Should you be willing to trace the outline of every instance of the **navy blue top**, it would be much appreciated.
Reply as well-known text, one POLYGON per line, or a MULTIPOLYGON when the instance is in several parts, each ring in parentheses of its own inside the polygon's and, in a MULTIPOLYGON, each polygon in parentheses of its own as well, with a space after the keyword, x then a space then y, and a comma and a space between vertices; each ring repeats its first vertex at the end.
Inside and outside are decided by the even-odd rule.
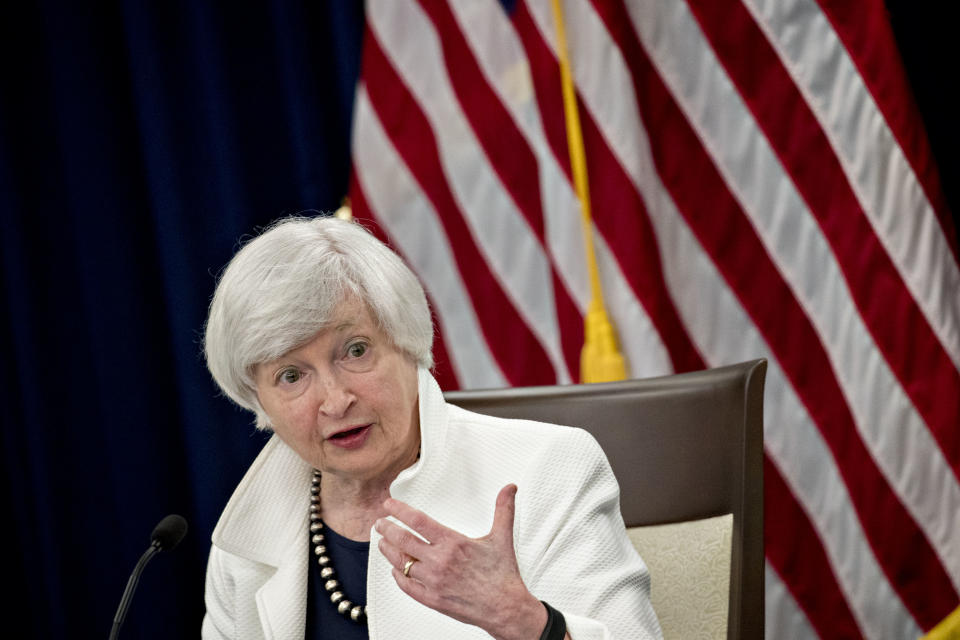
MULTIPOLYGON (((368 640, 367 624, 360 624, 339 613, 324 586, 325 581, 320 575, 321 568, 313 551, 315 545, 311 542, 309 546, 309 558, 310 568, 308 573, 307 610, 305 640, 368 640)), ((328 556, 336 572, 335 578, 340 582, 340 589, 353 604, 366 605, 366 588, 369 542, 358 542, 344 537, 324 525, 325 544, 328 556)))

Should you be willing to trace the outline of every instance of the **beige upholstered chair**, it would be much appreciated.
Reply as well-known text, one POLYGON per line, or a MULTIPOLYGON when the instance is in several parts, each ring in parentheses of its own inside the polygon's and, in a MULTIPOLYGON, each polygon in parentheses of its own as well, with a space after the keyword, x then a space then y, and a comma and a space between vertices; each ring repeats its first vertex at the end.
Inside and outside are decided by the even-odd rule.
POLYGON ((582 427, 591 432, 604 449, 621 486, 621 507, 626 525, 651 572, 653 602, 667 638, 702 638, 761 639, 764 633, 763 461, 762 400, 766 361, 759 360, 710 370, 649 379, 600 384, 447 392, 447 400, 470 410, 505 417, 523 418, 582 427))

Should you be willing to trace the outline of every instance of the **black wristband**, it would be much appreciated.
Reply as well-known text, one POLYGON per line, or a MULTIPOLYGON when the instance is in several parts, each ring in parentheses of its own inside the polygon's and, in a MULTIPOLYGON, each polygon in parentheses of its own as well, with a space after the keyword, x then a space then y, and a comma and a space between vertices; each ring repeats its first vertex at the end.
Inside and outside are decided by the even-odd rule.
POLYGON ((546 609, 548 616, 546 625, 540 637, 540 640, 563 640, 566 634, 566 625, 564 616, 544 601, 541 601, 546 609))

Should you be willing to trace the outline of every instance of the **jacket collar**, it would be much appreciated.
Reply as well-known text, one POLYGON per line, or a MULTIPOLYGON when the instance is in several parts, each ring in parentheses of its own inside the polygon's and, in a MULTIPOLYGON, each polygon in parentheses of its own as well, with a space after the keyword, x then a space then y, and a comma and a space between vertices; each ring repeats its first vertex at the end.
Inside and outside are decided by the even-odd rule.
POLYGON ((418 409, 420 425, 420 456, 416 463, 401 472, 391 485, 391 495, 397 499, 397 489, 409 486, 415 479, 426 473, 425 469, 436 468, 439 460, 445 457, 445 443, 447 432, 447 406, 438 383, 426 369, 420 368, 418 372, 418 409))

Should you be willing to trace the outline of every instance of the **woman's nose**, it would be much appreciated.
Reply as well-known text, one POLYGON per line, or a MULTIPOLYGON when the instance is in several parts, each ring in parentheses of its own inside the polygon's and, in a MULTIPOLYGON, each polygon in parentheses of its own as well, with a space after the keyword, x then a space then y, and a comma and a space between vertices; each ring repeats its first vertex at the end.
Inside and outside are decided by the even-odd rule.
POLYGON ((332 418, 341 418, 345 415, 356 399, 352 392, 346 387, 335 381, 331 381, 326 383, 322 391, 323 397, 319 407, 320 414, 332 418))

